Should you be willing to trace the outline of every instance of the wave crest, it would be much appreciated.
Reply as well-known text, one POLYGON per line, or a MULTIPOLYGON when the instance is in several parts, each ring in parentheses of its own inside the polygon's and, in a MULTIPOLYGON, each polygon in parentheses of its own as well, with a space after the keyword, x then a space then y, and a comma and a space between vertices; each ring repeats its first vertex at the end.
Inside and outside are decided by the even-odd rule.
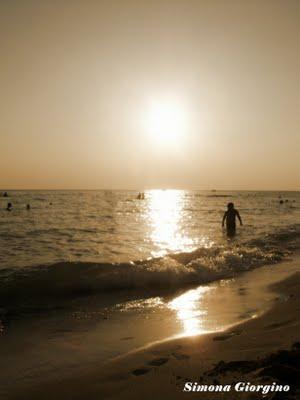
POLYGON ((201 248, 189 253, 172 254, 165 257, 134 262, 117 264, 70 262, 57 263, 47 267, 43 266, 32 269, 24 269, 20 271, 16 271, 12 274, 6 270, 1 272, 0 295, 1 304, 18 303, 34 299, 72 297, 86 294, 108 292, 119 290, 179 288, 191 284, 200 284, 220 279, 232 277, 241 272, 250 270, 266 264, 274 264, 280 261, 287 255, 290 248, 287 244, 300 238, 300 229, 293 228, 285 232, 278 232, 263 238, 243 244, 230 244, 217 247, 201 248))

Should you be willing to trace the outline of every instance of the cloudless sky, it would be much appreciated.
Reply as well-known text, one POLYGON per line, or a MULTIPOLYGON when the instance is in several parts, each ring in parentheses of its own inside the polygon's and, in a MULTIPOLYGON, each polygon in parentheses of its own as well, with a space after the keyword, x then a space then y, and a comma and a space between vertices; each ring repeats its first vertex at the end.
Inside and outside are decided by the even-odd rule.
POLYGON ((157 187, 208 189, 299 190, 300 182, 300 75, 300 2, 296 0, 118 0, 1 0, 0 5, 0 184, 0 188, 65 189, 75 188, 98 189, 102 188, 139 189, 157 187), (159 103, 162 98, 177 102, 187 116, 184 131, 179 138, 160 140, 149 132, 147 115, 150 103, 159 103))

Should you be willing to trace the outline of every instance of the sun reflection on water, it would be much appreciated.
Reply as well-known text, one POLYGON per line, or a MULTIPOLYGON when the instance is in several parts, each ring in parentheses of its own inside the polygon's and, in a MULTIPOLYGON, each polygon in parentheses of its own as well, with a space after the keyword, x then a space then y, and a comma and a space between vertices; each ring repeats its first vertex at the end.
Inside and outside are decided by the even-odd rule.
POLYGON ((148 192, 150 196, 148 206, 147 215, 151 228, 150 238, 158 250, 152 251, 152 256, 163 256, 170 251, 190 251, 196 248, 196 244, 193 239, 189 237, 185 231, 183 222, 184 206, 184 200, 185 192, 178 190, 153 190, 148 192))
POLYGON ((201 308, 201 302, 203 299, 204 294, 208 292, 212 288, 208 287, 198 287, 197 289, 191 290, 178 297, 174 299, 168 303, 168 307, 172 310, 176 312, 178 318, 181 322, 183 326, 183 331, 180 333, 185 336, 191 336, 206 332, 203 326, 205 316, 207 315, 207 311, 203 309, 203 305, 201 308))
MULTIPOLYGON (((152 256, 157 257, 163 256, 171 252, 177 252, 192 251, 199 247, 209 247, 213 244, 206 236, 200 235, 195 240, 190 236, 186 222, 188 218, 192 218, 192 214, 187 209, 185 192, 178 190, 152 190, 147 192, 147 205, 146 216, 150 229, 150 238, 155 247, 152 256)), ((203 303, 204 295, 212 289, 209 287, 200 287, 194 290, 190 290, 166 304, 169 309, 175 312, 178 320, 182 323, 183 329, 180 335, 190 336, 206 332, 204 325, 205 325, 207 311, 203 307, 203 303)))

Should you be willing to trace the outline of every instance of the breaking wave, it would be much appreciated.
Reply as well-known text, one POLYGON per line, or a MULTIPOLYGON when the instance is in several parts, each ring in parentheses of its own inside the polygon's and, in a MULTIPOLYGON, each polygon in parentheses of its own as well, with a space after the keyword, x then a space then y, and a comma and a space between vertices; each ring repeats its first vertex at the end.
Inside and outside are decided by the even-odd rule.
POLYGON ((201 248, 193 252, 172 254, 165 257, 127 263, 113 264, 107 263, 63 262, 14 272, 1 270, 0 297, 0 305, 23 303, 32 299, 38 300, 53 298, 57 299, 78 296, 95 293, 106 293, 121 290, 165 289, 182 287, 193 284, 195 285, 232 277, 239 273, 265 265, 278 263, 293 250, 297 247, 297 241, 300 236, 300 231, 296 226, 286 231, 278 232, 246 243, 236 244, 229 243, 222 246, 207 248, 201 248))

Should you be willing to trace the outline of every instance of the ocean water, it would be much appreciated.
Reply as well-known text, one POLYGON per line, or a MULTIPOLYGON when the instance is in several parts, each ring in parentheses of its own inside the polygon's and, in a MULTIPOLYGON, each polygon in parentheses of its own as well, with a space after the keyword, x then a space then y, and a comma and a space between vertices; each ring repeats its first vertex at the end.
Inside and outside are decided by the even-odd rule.
POLYGON ((274 302, 285 300, 268 289, 268 284, 280 281, 299 269, 298 259, 293 256, 299 247, 300 231, 300 192, 241 192, 154 190, 145 192, 145 200, 139 200, 135 191, 9 191, 9 197, 0 197, 0 397, 7 398, 12 388, 57 377, 71 376, 75 373, 148 344, 176 336, 218 331, 247 319, 256 317, 271 307, 274 302), (242 217, 245 226, 237 227, 236 237, 229 239, 221 227, 223 214, 229 201, 234 202, 242 217), (14 205, 11 213, 5 210, 8 201, 14 205), (26 210, 26 204, 31 204, 31 210, 26 210))
POLYGON ((1 197, 0 204, 0 293, 2 288, 21 291, 30 282, 37 282, 30 284, 30 295, 34 295, 35 291, 57 295, 64 295, 91 291, 148 288, 178 286, 218 279, 262 265, 280 261, 287 252, 286 240, 290 248, 299 236, 300 192, 239 192, 164 190, 145 191, 145 200, 138 200, 135 191, 10 191, 8 197, 1 197), (242 217, 245 226, 238 227, 236 238, 229 240, 221 227, 222 216, 229 201, 234 202, 242 217), (8 201, 14 206, 11 212, 5 210, 8 201), (30 204, 31 209, 26 211, 26 204, 30 204))

